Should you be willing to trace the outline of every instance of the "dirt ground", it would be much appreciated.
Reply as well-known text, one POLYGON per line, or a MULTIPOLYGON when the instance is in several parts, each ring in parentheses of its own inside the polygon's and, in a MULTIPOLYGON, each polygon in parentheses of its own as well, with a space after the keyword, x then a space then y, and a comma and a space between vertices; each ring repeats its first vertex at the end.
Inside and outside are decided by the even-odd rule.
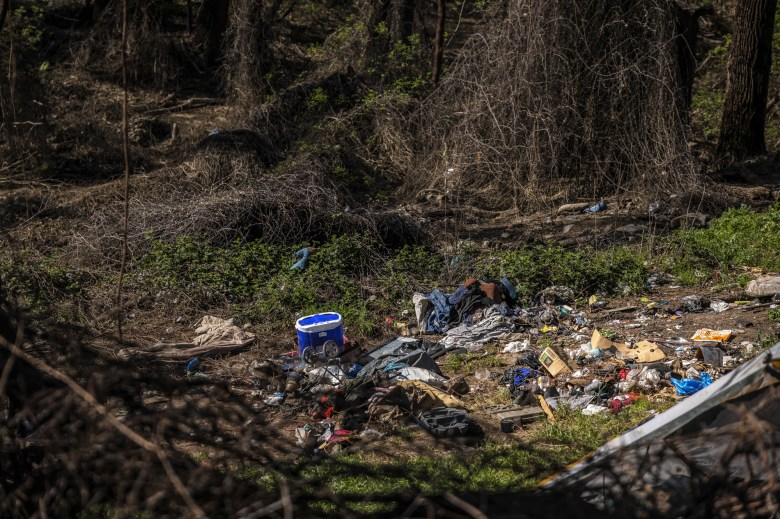
MULTIPOLYGON (((731 330, 732 338, 720 346, 726 355, 723 367, 708 366, 700 362, 691 363, 693 367, 709 373, 716 379, 734 369, 761 350, 767 340, 780 337, 780 323, 770 321, 767 314, 773 303, 752 301, 737 287, 704 288, 696 292, 672 285, 655 287, 645 295, 603 299, 604 307, 581 309, 589 327, 566 329, 563 322, 558 331, 543 333, 534 328, 528 332, 513 334, 468 356, 470 360, 459 372, 448 371, 447 355, 436 360, 447 376, 463 375, 471 390, 461 397, 473 419, 491 440, 509 444, 524 441, 527 433, 521 428, 512 433, 502 433, 497 419, 484 411, 486 406, 512 403, 506 387, 499 385, 498 380, 503 372, 514 365, 520 354, 500 352, 506 342, 528 339, 532 347, 540 350, 549 345, 562 349, 578 347, 587 340, 571 338, 574 333, 589 337, 595 328, 608 334, 617 342, 635 342, 646 340, 664 345, 670 353, 681 338, 688 340, 688 345, 694 347, 683 358, 692 359, 696 345, 691 338, 698 329, 731 330), (698 294, 708 301, 726 301, 730 308, 717 314, 707 306, 703 311, 672 313, 682 307, 682 297, 698 294), (474 366, 489 365, 490 378, 477 379, 474 366)), ((232 390, 247 397, 258 413, 271 422, 283 437, 294 441, 296 428, 316 424, 319 420, 311 416, 313 401, 304 397, 288 399, 282 406, 267 406, 262 401, 274 393, 277 385, 285 383, 283 378, 261 380, 253 375, 253 365, 297 349, 295 330, 291 327, 288 333, 281 333, 276 341, 270 342, 263 338, 247 350, 235 354, 203 359, 202 370, 208 378, 229 383, 232 390)), ((468 442, 437 442, 413 421, 365 424, 365 429, 376 429, 388 435, 383 445, 383 455, 390 456, 404 452, 404 446, 411 441, 443 452, 468 448, 468 442)), ((669 381, 663 381, 651 390, 633 389, 652 401, 673 401, 678 398, 669 381)), ((167 366, 168 376, 186 379, 185 362, 167 366)), ((557 378, 559 389, 565 385, 564 380, 575 385, 588 385, 593 377, 570 381, 570 374, 562 374, 557 378)), ((365 341, 359 348, 367 352, 385 340, 365 341)), ((193 328, 183 323, 176 333, 183 337, 193 328)), ((386 341, 393 338, 392 329, 388 326, 386 341)), ((676 355, 671 352, 665 361, 673 361, 676 355)), ((426 339, 436 341, 441 337, 430 335, 426 339)), ((338 425, 341 417, 337 414, 333 418, 338 425)))
MULTIPOLYGON (((442 240, 444 248, 462 240, 471 240, 480 248, 510 249, 532 243, 574 247, 584 244, 649 243, 656 234, 685 225, 700 226, 729 207, 745 204, 760 208, 780 200, 780 173, 775 156, 766 156, 723 171, 697 196, 669 197, 652 210, 628 195, 606 199, 608 209, 594 214, 569 214, 556 211, 562 202, 551 200, 548 211, 523 215, 514 210, 496 212, 465 205, 453 207, 441 193, 422 193, 414 200, 392 200, 386 204, 425 220, 442 240)), ((43 251, 65 245, 88 224, 96 209, 120 199, 122 191, 121 162, 116 162, 114 168, 106 168, 99 174, 61 164, 41 164, 33 172, 13 173, 0 180, 0 231, 7 233, 11 243, 43 251)), ((185 176, 184 165, 198 142, 213 129, 230 125, 231 115, 223 99, 164 96, 148 92, 134 94, 131 98, 136 147, 131 189, 135 197, 161 186, 163 182, 185 176)), ((731 329, 735 333, 725 352, 739 354, 744 341, 756 343, 769 336, 780 337, 780 325, 768 321, 766 306, 735 305, 724 313, 687 313, 675 318, 664 312, 646 312, 646 306, 654 301, 661 310, 678 308, 681 297, 692 294, 689 289, 659 286, 646 295, 610 299, 600 311, 584 309, 584 316, 595 328, 613 330, 617 341, 638 340, 664 341, 674 337, 690 338, 698 328, 731 329), (631 311, 608 313, 611 308, 637 307, 631 311), (638 324, 637 314, 647 313, 647 319, 638 324)), ((303 411, 269 410, 260 403, 268 390, 252 381, 249 364, 298 348, 292 323, 289 330, 280 330, 272 337, 264 337, 248 350, 237 354, 204 360, 203 369, 209 375, 231 384, 236 391, 250 394, 258 404, 258 412, 270 413, 284 436, 293 437, 295 428, 312 420, 303 411)), ((63 115, 58 124, 61 133, 51 137, 59 151, 71 145, 82 155, 106 153, 110 147, 113 159, 120 156, 115 134, 110 144, 77 132, 81 112, 97 113, 117 104, 121 92, 115 84, 97 81, 90 84, 54 73, 51 80, 61 84, 59 104, 82 108, 63 115)), ((127 316, 126 328, 129 341, 139 346, 188 340, 198 317, 186 314, 179 322, 166 311, 137 309, 127 316)), ((479 410, 487 404, 507 403, 494 380, 480 381, 465 373, 471 392, 463 398, 487 435, 509 439, 523 435, 522 431, 508 435, 500 432, 496 422, 479 410)), ((746 299, 738 287, 701 288, 699 296, 731 302, 746 299)), ((537 346, 541 337, 560 347, 576 346, 568 334, 519 335, 510 339, 531 339, 532 346, 537 346)), ((95 315, 93 321, 84 323, 93 344, 100 348, 105 334, 110 333, 95 315)), ((496 374, 514 364, 515 355, 497 354, 503 366, 489 369, 496 374)), ((169 365, 160 369, 172 377, 185 377, 184 365, 169 365)), ((111 123, 117 123, 116 109, 107 112, 111 123)), ((362 345, 366 349, 383 341, 377 338, 362 345)), ((230 308, 214 312, 229 318, 230 308)), ((385 339, 392 337, 393 330, 388 326, 385 339)), ((595 204, 598 200, 569 201, 595 204)))

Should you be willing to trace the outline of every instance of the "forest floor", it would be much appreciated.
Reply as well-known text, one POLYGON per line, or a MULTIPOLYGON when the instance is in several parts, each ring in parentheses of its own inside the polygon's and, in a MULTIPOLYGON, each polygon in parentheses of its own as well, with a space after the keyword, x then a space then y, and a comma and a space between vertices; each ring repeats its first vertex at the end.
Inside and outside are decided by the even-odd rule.
MULTIPOLYGON (((684 338, 690 348, 683 353, 687 365, 719 377, 780 339, 780 320, 768 301, 754 302, 744 294, 745 282, 773 269, 757 264, 728 263, 726 271, 714 273, 712 258, 684 256, 701 279, 624 289, 617 285, 618 272, 589 293, 582 287, 567 304, 589 324, 543 332, 535 324, 469 354, 447 354, 437 360, 445 377, 463 377, 471 390, 461 398, 484 435, 477 441, 436 441, 412 420, 365 424, 365 428, 378 430, 382 438, 357 440, 364 448, 346 453, 362 463, 409 466, 409 472, 395 477, 377 477, 358 483, 336 473, 325 473, 322 480, 336 490, 382 493, 398 486, 506 490, 531 487, 625 431, 680 400, 668 380, 641 390, 642 404, 590 417, 564 411, 556 424, 545 418, 509 433, 502 432, 496 417, 484 411, 487 406, 512 404, 512 394, 496 380, 515 364, 520 354, 500 352, 508 341, 527 339, 532 350, 577 348, 597 329, 618 341, 649 341, 662 344, 684 338), (701 328, 732 331, 734 337, 720 346, 729 358, 723 366, 707 366, 693 359, 696 348, 690 337, 701 328), (674 313, 691 294, 730 304, 727 310, 717 314, 706 305, 699 311, 674 313), (596 308, 584 302, 593 295, 604 305, 596 308)), ((121 89, 115 82, 56 68, 49 74, 54 132, 48 137, 52 155, 37 158, 33 167, 9 167, 0 180, 0 231, 7 254, 0 262, 0 276, 31 312, 34 330, 65 326, 79 336, 85 345, 113 360, 119 359, 114 302, 119 248, 99 249, 101 240, 116 245, 118 221, 106 224, 124 195, 119 130, 121 89)), ((704 229, 728 209, 744 205, 761 213, 780 201, 779 156, 772 154, 707 175, 697 196, 670 196, 651 210, 644 201, 618 196, 605 198, 606 210, 590 214, 558 212, 563 200, 542 201, 547 210, 524 214, 514 209, 494 211, 468 204, 468 193, 429 189, 411 196, 401 189, 388 191, 376 205, 409 217, 431 233, 424 260, 434 259, 445 267, 402 285, 400 296, 366 273, 338 280, 340 291, 354 286, 361 299, 378 298, 378 302, 361 305, 344 325, 346 333, 364 352, 400 334, 394 323, 412 324, 407 314, 414 291, 452 290, 465 280, 471 265, 449 268, 468 244, 469 254, 488 262, 534 248, 566 251, 587 258, 622 248, 653 260, 657 243, 677 233, 704 229)), ((144 282, 134 277, 145 270, 141 260, 165 260, 140 249, 131 251, 122 347, 145 349, 160 342, 190 342, 199 319, 206 314, 238 319, 244 328, 259 335, 258 342, 239 352, 201 358, 199 384, 226 386, 242 398, 290 445, 296 445, 296 430, 308 425, 318 429, 321 418, 312 418, 315 398, 291 398, 279 407, 263 404, 286 379, 258 377, 253 367, 298 349, 293 316, 307 308, 337 306, 341 292, 316 299, 281 297, 279 317, 241 311, 258 303, 249 296, 237 303, 228 289, 209 300, 195 295, 192 286, 171 276, 144 282), (171 293, 160 296, 158 283, 170 283, 171 293)), ((172 95, 150 90, 134 90, 130 97, 132 222, 143 229, 152 206, 168 199, 173 207, 181 193, 171 186, 207 183, 193 165, 200 145, 214 130, 234 130, 235 113, 211 86, 194 82, 172 95)), ((184 363, 138 363, 134 368, 185 384, 194 383, 184 363)), ((280 286, 278 292, 293 291, 286 275, 297 238, 290 236, 275 277, 269 275, 266 285, 280 286)), ((561 390, 587 386, 593 378, 585 375, 572 382, 568 374, 558 380, 561 390)), ((186 448, 200 462, 211 454, 195 441, 186 448)), ((176 400, 146 395, 158 406, 176 408, 176 400)), ((729 244, 716 235, 711 250, 728 249, 729 244)), ((200 268, 201 257, 184 258, 182 265, 200 268)), ((313 453, 311 441, 303 443, 298 454, 313 453)), ((593 367, 601 361, 584 360, 579 368, 593 367)), ((678 354, 671 348, 667 359, 671 365, 678 354)), ((597 199, 565 201, 595 204, 597 199)), ((584 280, 582 286, 595 286, 596 281, 584 280)), ((540 282, 556 284, 552 275, 540 282)), ((134 244, 144 241, 138 232, 134 244)), ((644 265, 649 274, 656 265, 644 265)), ((250 471, 248 477, 264 476, 250 471)))

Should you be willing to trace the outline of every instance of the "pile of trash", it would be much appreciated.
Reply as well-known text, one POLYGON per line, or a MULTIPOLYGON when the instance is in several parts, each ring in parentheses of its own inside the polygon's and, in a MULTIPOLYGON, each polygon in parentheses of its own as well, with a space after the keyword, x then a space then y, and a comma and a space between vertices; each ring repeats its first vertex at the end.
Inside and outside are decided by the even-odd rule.
MULTIPOLYGON (((472 389, 464 376, 446 377, 437 362, 445 355, 476 353, 489 343, 498 345, 505 369, 500 372, 482 369, 474 375, 480 391, 507 388, 513 403, 478 409, 495 420, 501 430, 510 433, 537 419, 555 419, 555 413, 563 407, 589 414, 619 412, 644 396, 657 395, 678 399, 696 393, 730 371, 752 352, 754 345, 746 341, 731 346, 732 330, 699 329, 691 338, 617 341, 616 333, 597 329, 585 316, 632 312, 640 327, 643 321, 657 316, 672 319, 691 312, 719 313, 746 302, 707 301, 699 296, 683 297, 678 305, 641 299, 644 305, 609 309, 595 296, 588 301, 587 312, 576 309, 574 292, 566 287, 552 286, 536 295, 531 306, 518 306, 516 289, 507 278, 496 281, 468 279, 449 295, 439 289, 414 295, 415 321, 403 325, 410 336, 394 338, 366 352, 344 338, 340 315, 333 313, 308 316, 296 322, 301 350, 254 366, 264 404, 308 414, 309 423, 295 431, 298 442, 319 452, 333 452, 363 437, 380 437, 403 422, 418 424, 436 438, 481 438, 485 433, 469 414, 474 412, 463 399, 472 389)), ((656 276, 650 283, 664 282, 656 276)))

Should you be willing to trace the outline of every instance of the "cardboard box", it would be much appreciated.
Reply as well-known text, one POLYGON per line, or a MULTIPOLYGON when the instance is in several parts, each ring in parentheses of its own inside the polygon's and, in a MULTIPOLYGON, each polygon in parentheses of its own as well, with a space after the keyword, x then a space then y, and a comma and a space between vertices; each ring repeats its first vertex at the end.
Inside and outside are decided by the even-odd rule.
POLYGON ((698 329, 692 338, 694 341, 721 342, 727 342, 732 336, 732 330, 722 330, 702 329, 698 329))
POLYGON ((539 356, 539 360, 542 365, 553 377, 562 372, 567 372, 571 371, 565 360, 549 347, 542 352, 543 353, 539 356))

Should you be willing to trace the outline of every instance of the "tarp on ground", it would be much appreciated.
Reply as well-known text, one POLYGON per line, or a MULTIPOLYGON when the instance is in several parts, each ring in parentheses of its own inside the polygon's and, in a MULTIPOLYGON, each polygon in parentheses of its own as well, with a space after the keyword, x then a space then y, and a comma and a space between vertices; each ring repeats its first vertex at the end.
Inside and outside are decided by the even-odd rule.
POLYGON ((616 498, 627 498, 650 509, 676 514, 697 507, 697 495, 714 482, 729 484, 740 482, 756 483, 780 480, 780 463, 777 458, 780 443, 780 342, 768 350, 666 411, 599 448, 590 456, 542 485, 545 489, 576 494, 604 509, 616 498))

